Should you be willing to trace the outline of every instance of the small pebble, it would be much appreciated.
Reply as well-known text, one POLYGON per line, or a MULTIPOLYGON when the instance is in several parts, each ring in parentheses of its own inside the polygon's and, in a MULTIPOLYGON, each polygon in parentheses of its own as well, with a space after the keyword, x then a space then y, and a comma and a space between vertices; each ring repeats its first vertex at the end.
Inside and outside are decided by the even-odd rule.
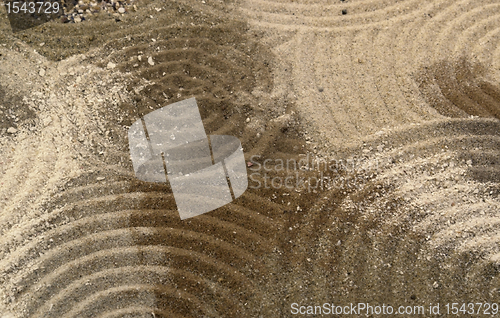
POLYGON ((148 63, 153 66, 154 65, 155 65, 154 61, 153 61, 152 57, 149 57, 148 59, 148 63))
POLYGON ((246 123, 249 123, 250 122, 250 118, 246 118, 246 123))
POLYGON ((44 76, 46 71, 44 71, 46 70, 42 68, 41 70, 40 68, 39 75, 43 77, 44 76))
POLYGON ((101 177, 97 177, 96 180, 99 181, 105 180, 105 177, 99 176, 101 177))
POLYGON ((112 62, 109 62, 107 65, 107 69, 112 69, 116 67, 116 64, 112 62))
POLYGON ((318 90, 319 92, 323 92, 324 90, 324 88, 323 87, 319 87, 318 90))
POLYGON ((7 133, 11 134, 15 134, 17 131, 17 129, 13 127, 11 127, 7 129, 7 133))
POLYGON ((126 9, 125 11, 125 8, 121 7, 118 9, 118 12, 122 14, 125 13, 126 9))
POLYGON ((342 15, 346 15, 347 14, 347 10, 345 9, 343 10, 342 11, 342 15))

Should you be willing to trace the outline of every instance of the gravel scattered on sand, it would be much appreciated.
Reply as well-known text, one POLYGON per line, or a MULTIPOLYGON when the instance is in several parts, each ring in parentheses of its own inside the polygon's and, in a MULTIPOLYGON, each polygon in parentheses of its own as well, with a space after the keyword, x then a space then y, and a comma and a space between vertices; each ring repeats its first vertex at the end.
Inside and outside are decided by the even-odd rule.
POLYGON ((91 0, 82 0, 76 1, 74 0, 67 3, 63 3, 64 13, 61 17, 61 21, 64 23, 79 23, 88 20, 91 16, 100 12, 104 12, 112 14, 116 19, 130 11, 137 11, 137 5, 135 4, 135 0, 124 0, 126 1, 110 0, 97 1, 91 0))

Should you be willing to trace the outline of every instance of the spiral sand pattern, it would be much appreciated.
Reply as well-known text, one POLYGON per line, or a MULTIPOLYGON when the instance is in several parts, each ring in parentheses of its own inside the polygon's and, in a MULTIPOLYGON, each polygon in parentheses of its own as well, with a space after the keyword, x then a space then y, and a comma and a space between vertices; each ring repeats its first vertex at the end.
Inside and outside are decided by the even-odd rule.
MULTIPOLYGON (((309 304, 363 302, 403 305, 454 302, 496 302, 500 301, 499 194, 500 105, 499 6, 495 1, 248 1, 225 3, 210 1, 144 2, 136 16, 124 16, 120 22, 100 17, 85 24, 45 24, 43 34, 31 31, 3 37, 8 45, 0 48, 4 63, 0 71, 0 110, 9 115, 2 122, 0 180, 0 293, 6 317, 288 317, 292 302, 309 304), (144 183, 134 178, 128 151, 127 127, 140 117, 164 105, 196 96, 207 134, 229 134, 240 138, 247 160, 258 154, 260 164, 266 159, 299 159, 309 150, 322 159, 360 159, 356 168, 324 172, 336 182, 331 188, 312 192, 281 189, 251 189, 227 206, 192 219, 180 221, 169 185, 144 183), (10 126, 17 126, 17 133, 6 133, 10 126)), ((315 169, 299 173, 306 177, 319 175, 315 169)), ((277 171, 270 176, 287 177, 286 172, 277 171)))

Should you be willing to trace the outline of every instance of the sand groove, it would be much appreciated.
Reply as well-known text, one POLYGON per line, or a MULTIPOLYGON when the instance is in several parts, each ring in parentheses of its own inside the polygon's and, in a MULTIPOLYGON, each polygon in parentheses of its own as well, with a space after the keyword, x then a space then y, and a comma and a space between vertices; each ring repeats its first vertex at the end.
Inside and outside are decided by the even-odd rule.
MULTIPOLYGON (((356 22, 357 29, 349 28, 348 19, 363 15, 354 12, 341 16, 329 14, 328 8, 339 6, 359 6, 365 9, 370 8, 371 2, 349 2, 326 5, 277 2, 250 1, 238 5, 246 14, 250 9, 259 12, 269 11, 278 16, 287 16, 285 8, 292 10, 303 9, 294 13, 297 20, 309 18, 309 13, 317 7, 322 8, 326 19, 343 23, 341 28, 331 28, 289 29, 302 22, 287 21, 279 24, 279 18, 273 17, 268 24, 263 16, 251 22, 254 28, 266 32, 270 38, 286 38, 288 42, 285 47, 281 42, 278 50, 280 55, 293 64, 293 86, 297 94, 299 104, 304 105, 309 109, 303 114, 312 126, 318 127, 324 137, 332 141, 332 146, 343 143, 343 135, 360 139, 383 128, 425 121, 437 117, 416 85, 415 77, 424 66, 433 71, 438 63, 449 63, 456 70, 463 59, 470 64, 480 64, 489 71, 488 77, 499 78, 495 71, 496 59, 491 58, 497 52, 498 43, 495 39, 498 4, 494 1, 482 1, 478 3, 447 1, 420 3, 412 2, 384 3, 380 11, 384 17, 384 26, 356 22), (399 14, 392 20, 387 10, 392 5, 405 7, 409 15, 399 14)), ((443 74, 443 79, 453 78, 455 74, 443 74)), ((457 93, 466 87, 460 87, 453 90, 457 93)), ((477 81, 489 82, 478 77, 477 81)))
MULTIPOLYGON (((287 153, 286 146, 278 152, 272 149, 277 140, 288 140, 289 148, 302 146, 292 133, 282 133, 287 124, 267 123, 268 128, 260 129, 259 120, 267 121, 253 94, 255 89, 267 96, 272 88, 267 51, 257 44, 250 43, 235 32, 244 26, 237 23, 232 26, 200 26, 155 28, 155 34, 134 34, 134 47, 123 47, 127 39, 109 41, 102 53, 94 52, 89 58, 105 69, 111 61, 124 75, 127 92, 116 90, 109 108, 89 110, 102 119, 98 121, 103 136, 113 138, 114 146, 99 148, 99 138, 87 145, 91 160, 92 172, 80 173, 59 183, 56 191, 40 204, 41 218, 18 220, 12 229, 4 230, 2 272, 9 278, 5 282, 14 288, 6 293, 26 317, 86 317, 128 315, 174 317, 216 317, 253 316, 252 312, 275 312, 270 303, 260 307, 261 300, 270 298, 271 288, 264 287, 273 281, 272 269, 280 260, 273 253, 281 227, 278 221, 282 214, 282 205, 273 203, 260 195, 246 194, 237 201, 209 214, 181 222, 168 184, 148 184, 135 181, 131 168, 122 125, 126 126, 153 110, 172 102, 193 96, 197 98, 207 133, 238 135, 247 150, 270 156, 287 153), (38 233, 32 237, 28 235, 19 241, 19 233, 38 233), (254 117, 252 124, 244 125, 246 116, 254 117)), ((284 113, 276 108, 274 118, 284 113)), ((20 171, 19 166, 11 171, 20 171)))
POLYGON ((335 158, 341 154, 363 158, 377 166, 374 170, 360 168, 345 177, 359 187, 335 189, 314 204, 306 216, 289 220, 299 231, 295 236, 299 246, 313 241, 314 251, 300 249, 293 257, 304 261, 294 269, 304 273, 293 278, 302 286, 293 288, 288 303, 299 302, 311 295, 318 299, 334 299, 339 303, 362 301, 405 303, 458 299, 499 299, 495 285, 498 281, 497 245, 498 167, 498 121, 468 120, 451 121, 445 117, 468 118, 472 116, 498 118, 498 27, 498 4, 494 1, 469 2, 461 1, 378 3, 380 9, 366 14, 356 10, 372 8, 369 1, 324 4, 280 1, 248 1, 239 4, 242 13, 250 17, 252 26, 266 34, 265 41, 273 47, 274 39, 283 39, 273 48, 285 61, 280 67, 292 66, 292 82, 302 114, 310 129, 319 133, 311 139, 318 146, 326 140, 330 141, 324 152, 335 158), (451 268, 449 272, 438 268, 451 268))
POLYGON ((376 160, 378 164, 365 171, 363 179, 354 179, 358 186, 353 189, 337 188, 328 193, 312 207, 300 228, 301 242, 313 240, 315 248, 304 253, 311 265, 305 268, 301 266, 302 274, 294 278, 307 283, 305 290, 295 289, 289 302, 298 301, 309 295, 317 295, 321 298, 335 298, 340 303, 370 299, 375 302, 411 303, 411 299, 426 302, 456 299, 499 299, 496 287, 498 283, 498 201, 499 177, 490 172, 498 167, 500 127, 498 121, 476 119, 428 124, 386 135, 366 144, 365 149, 385 145, 381 150, 357 154, 368 162, 376 160), (420 138, 427 138, 429 131, 435 131, 434 138, 423 142, 420 138), (345 191, 345 195, 339 197, 339 191, 345 191), (389 140, 400 141, 393 143, 384 143, 389 140), (485 281, 484 274, 491 278, 485 281))

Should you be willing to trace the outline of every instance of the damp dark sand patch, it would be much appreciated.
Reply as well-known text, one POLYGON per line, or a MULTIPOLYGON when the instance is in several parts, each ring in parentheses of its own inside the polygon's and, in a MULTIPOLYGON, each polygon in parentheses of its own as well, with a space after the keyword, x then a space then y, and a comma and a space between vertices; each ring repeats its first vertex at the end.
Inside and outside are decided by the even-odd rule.
POLYGON ((11 132, 18 129, 19 125, 29 126, 33 126, 35 121, 36 115, 33 109, 32 110, 28 104, 19 96, 12 96, 9 94, 0 86, 0 133, 5 134, 9 128, 11 132))
POLYGON ((481 64, 471 62, 464 58, 456 61, 443 61, 423 68, 417 78, 417 82, 422 93, 429 104, 437 110, 440 114, 451 117, 465 117, 469 116, 490 117, 500 119, 500 87, 486 80, 485 76, 488 71, 481 64))
MULTIPOLYGON (((144 0, 136 4, 138 11, 130 11, 124 14, 115 15, 107 12, 100 12, 90 15, 84 22, 76 23, 65 23, 59 19, 51 21, 40 26, 11 34, 11 32, 5 33, 26 43, 51 60, 58 61, 69 57, 75 54, 83 54, 94 48, 98 48, 111 39, 121 38, 153 30, 159 26, 170 25, 189 25, 193 23, 199 23, 205 20, 216 24, 224 20, 199 11, 193 13, 193 8, 184 1, 171 1, 158 3, 153 1, 144 0)), ((129 38, 131 46, 134 41, 129 38)))
MULTIPOLYGON (((424 68, 418 77, 417 82, 422 93, 430 105, 443 115, 456 118, 466 118, 472 116, 500 119, 500 87, 491 81, 487 80, 487 69, 479 63, 472 63, 464 58, 457 61, 445 61, 424 68)), ((465 149, 460 156, 460 160, 472 162, 470 173, 477 180, 485 182, 492 180, 500 180, 500 163, 498 154, 495 150, 499 145, 499 141, 492 137, 489 141, 481 140, 472 149, 465 149)), ((478 130, 481 130, 483 125, 478 123, 478 130)))

